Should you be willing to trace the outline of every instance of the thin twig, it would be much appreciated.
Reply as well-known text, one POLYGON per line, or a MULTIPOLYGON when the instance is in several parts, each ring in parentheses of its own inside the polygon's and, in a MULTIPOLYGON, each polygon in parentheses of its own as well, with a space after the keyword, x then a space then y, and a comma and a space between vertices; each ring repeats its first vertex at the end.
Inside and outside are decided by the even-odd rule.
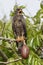
POLYGON ((22 58, 20 58, 18 59, 6 62, 0 62, 0 64, 7 64, 19 61, 20 60, 22 60, 22 58))

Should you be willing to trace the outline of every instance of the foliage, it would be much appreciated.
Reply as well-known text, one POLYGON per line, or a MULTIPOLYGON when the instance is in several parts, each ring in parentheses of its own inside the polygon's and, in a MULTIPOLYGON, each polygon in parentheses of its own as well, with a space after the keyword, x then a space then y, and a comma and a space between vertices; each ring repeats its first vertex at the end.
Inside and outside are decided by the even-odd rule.
MULTIPOLYGON (((28 17, 25 18, 26 19, 26 28, 27 28, 27 45, 30 48, 30 54, 29 54, 29 57, 27 59, 23 59, 16 62, 11 63, 6 65, 43 65, 43 59, 40 58, 40 53, 39 53, 40 51, 39 52, 37 51, 37 47, 40 47, 41 46, 41 38, 43 40, 42 30, 41 30, 41 25, 39 24, 42 23, 40 21, 41 20, 41 17, 40 17, 41 14, 43 14, 43 9, 39 10, 33 18, 32 20, 34 19, 33 23, 34 22, 34 24, 31 23, 28 17), (40 22, 40 23, 39 23, 40 22)), ((0 42, 1 44, 0 44, 0 50, 2 50, 6 55, 8 57, 7 61, 10 61, 16 59, 20 57, 20 55, 19 56, 16 49, 16 45, 15 42, 8 42, 4 40, 0 40, 0 42)), ((0 36, 5 37, 6 38, 7 37, 7 38, 14 38, 13 31, 12 31, 12 22, 11 19, 9 20, 5 23, 5 22, 3 22, 3 20, 0 20, 0 33, 1 33, 0 36)), ((10 13, 10 16, 14 16, 14 13, 17 6, 14 6, 14 8, 13 11, 10 13)), ((2 57, 0 57, 0 61, 4 61, 2 57)), ((26 8, 24 6, 18 6, 22 8, 26 8)), ((24 14, 25 14, 25 13, 24 14)), ((1 65, 1 64, 0 65, 1 65)))
POLYGON ((42 0, 40 4, 40 5, 43 10, 43 0, 42 0))

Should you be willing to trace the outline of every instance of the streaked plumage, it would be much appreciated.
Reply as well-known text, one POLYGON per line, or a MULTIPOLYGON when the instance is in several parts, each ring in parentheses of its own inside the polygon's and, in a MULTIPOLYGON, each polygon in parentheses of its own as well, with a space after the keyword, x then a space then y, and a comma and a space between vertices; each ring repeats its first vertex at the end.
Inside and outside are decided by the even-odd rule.
MULTIPOLYGON (((12 28, 14 34, 16 39, 17 39, 18 35, 20 39, 21 36, 22 38, 22 34, 25 38, 27 36, 26 31, 26 23, 24 22, 26 22, 22 14, 22 10, 23 9, 19 8, 17 10, 16 8, 15 14, 14 18, 13 16, 12 28)), ((23 44, 22 40, 21 42, 15 42, 17 43, 17 47, 20 46, 20 48, 23 44)))

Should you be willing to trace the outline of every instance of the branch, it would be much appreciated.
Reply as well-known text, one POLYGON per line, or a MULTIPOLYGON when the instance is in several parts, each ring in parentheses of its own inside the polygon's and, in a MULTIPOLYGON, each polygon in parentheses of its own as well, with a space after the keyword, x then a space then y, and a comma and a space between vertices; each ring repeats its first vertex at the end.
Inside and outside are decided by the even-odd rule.
MULTIPOLYGON (((0 40, 4 40, 10 42, 8 41, 13 42, 20 41, 24 41, 23 40, 21 37, 18 41, 18 39, 13 39, 2 37, 0 37, 0 40)), ((25 37, 24 39, 26 39, 25 37)))
POLYGON ((4 52, 0 49, 0 56, 2 56, 3 60, 6 61, 7 61, 8 58, 4 52))
POLYGON ((6 62, 0 62, 0 64, 7 64, 19 61, 20 60, 22 60, 22 58, 20 58, 18 59, 6 62))
POLYGON ((12 42, 16 42, 17 40, 16 39, 12 39, 3 37, 0 37, 0 40, 11 41, 12 42))

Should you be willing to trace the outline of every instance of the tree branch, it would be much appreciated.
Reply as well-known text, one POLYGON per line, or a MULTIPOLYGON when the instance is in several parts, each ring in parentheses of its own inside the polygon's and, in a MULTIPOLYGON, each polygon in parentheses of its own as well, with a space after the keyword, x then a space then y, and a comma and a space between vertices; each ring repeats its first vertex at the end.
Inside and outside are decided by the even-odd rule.
POLYGON ((8 58, 4 52, 0 49, 0 56, 2 56, 3 60, 6 61, 7 61, 8 58))
POLYGON ((18 59, 6 62, 0 62, 0 64, 7 64, 19 61, 20 60, 22 60, 22 58, 20 58, 18 59))
POLYGON ((16 42, 17 40, 16 39, 12 39, 3 37, 0 37, 0 40, 11 41, 12 42, 16 42))

